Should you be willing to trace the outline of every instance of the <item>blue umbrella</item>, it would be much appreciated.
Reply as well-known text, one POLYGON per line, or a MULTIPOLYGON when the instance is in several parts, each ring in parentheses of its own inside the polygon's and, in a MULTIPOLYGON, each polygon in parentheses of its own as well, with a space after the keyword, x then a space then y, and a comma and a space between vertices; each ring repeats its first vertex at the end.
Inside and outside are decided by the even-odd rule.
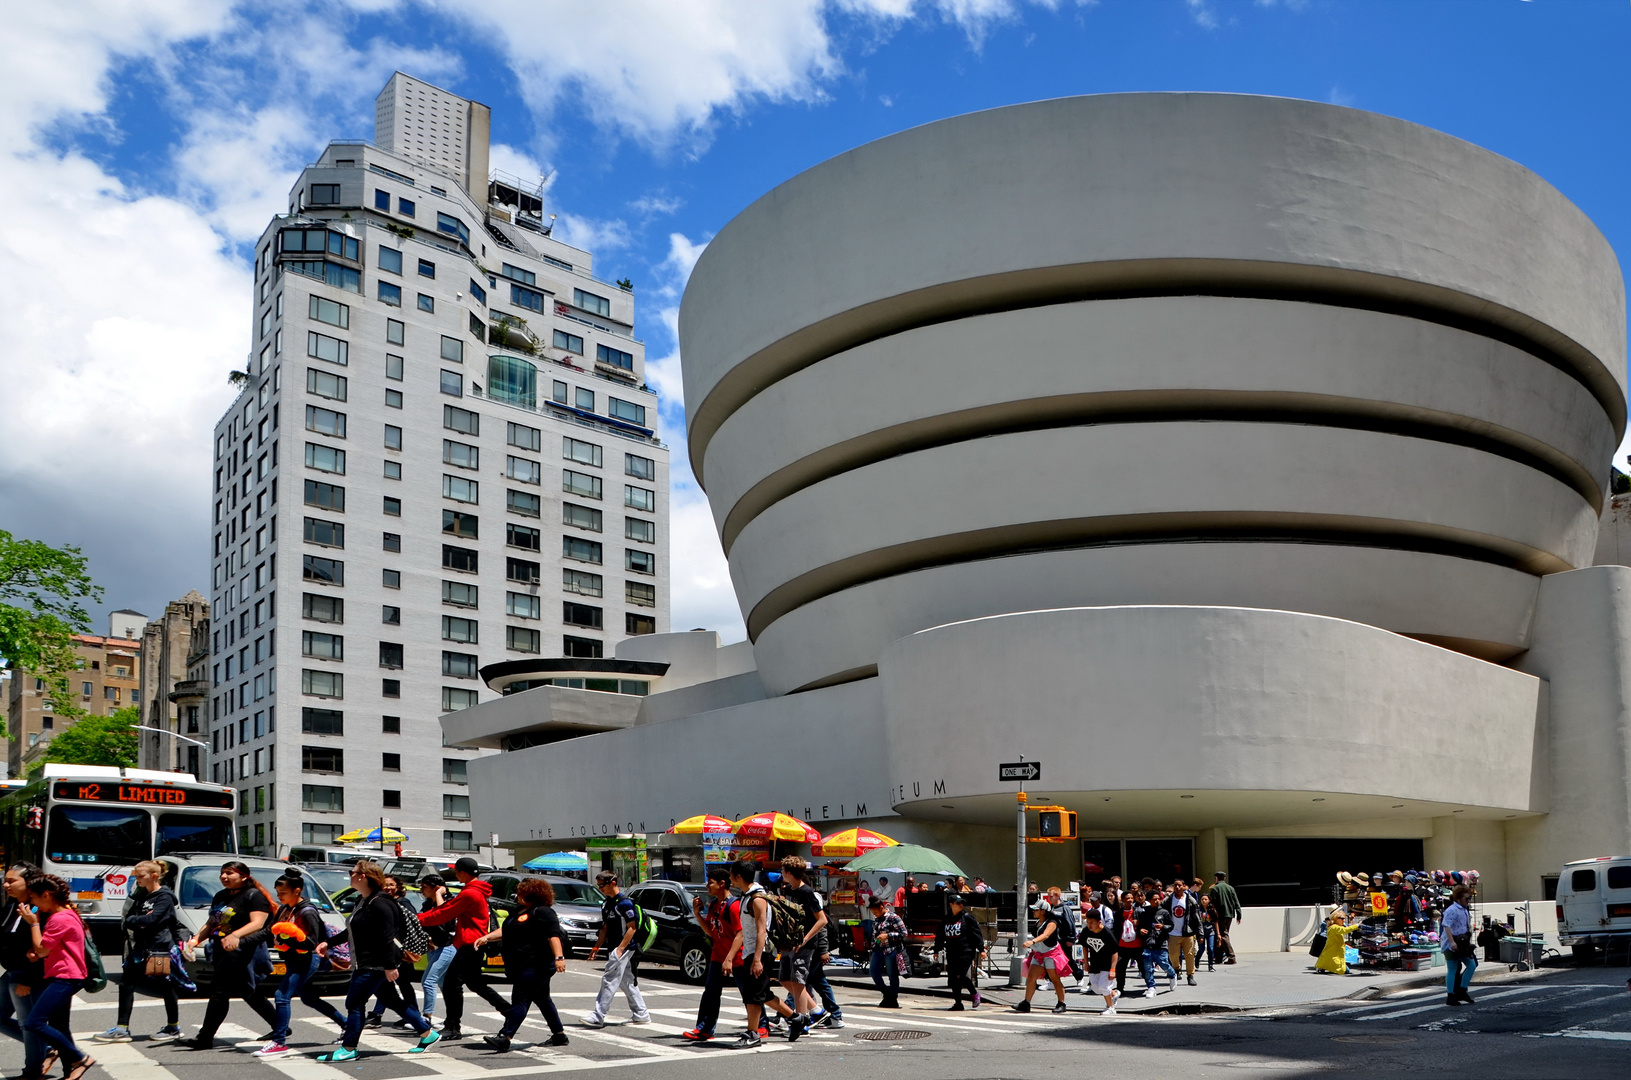
POLYGON ((588 870, 588 860, 585 854, 574 852, 556 852, 536 857, 523 865, 526 869, 562 872, 588 870))

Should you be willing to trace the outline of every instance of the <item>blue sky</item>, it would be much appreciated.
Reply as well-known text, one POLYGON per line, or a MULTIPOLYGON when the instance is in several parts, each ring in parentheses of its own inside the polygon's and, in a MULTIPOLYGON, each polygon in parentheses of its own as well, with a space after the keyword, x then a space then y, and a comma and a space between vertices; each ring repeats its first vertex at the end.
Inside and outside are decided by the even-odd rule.
POLYGON ((549 174, 547 198, 564 237, 595 252, 600 277, 634 279, 640 324, 675 460, 673 626, 709 626, 738 639, 742 628, 704 499, 686 472, 674 318, 689 268, 710 237, 741 208, 790 175, 865 141, 958 113, 1061 95, 1141 90, 1227 91, 1304 97, 1400 116, 1475 142, 1533 168, 1591 215, 1618 251, 1631 249, 1625 178, 1631 161, 1630 6, 1627 2, 1352 3, 1345 0, 1170 0, 1028 3, 1017 0, 783 0, 779 2, 343 3, 90 0, 13 8, 0 38, 13 71, 0 99, 0 196, 10 212, 0 264, 0 528, 86 549, 109 604, 156 614, 166 600, 207 582, 208 429, 230 399, 224 373, 241 364, 250 333, 247 251, 300 169, 331 138, 370 138, 375 93, 395 67, 492 106, 496 165, 526 176, 549 174))

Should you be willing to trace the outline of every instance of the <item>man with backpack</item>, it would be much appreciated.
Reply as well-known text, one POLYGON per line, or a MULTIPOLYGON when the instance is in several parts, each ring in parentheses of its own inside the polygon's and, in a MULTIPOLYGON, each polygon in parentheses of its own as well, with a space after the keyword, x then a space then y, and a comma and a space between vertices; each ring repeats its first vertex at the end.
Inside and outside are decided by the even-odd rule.
POLYGON ((816 953, 825 949, 827 917, 817 896, 806 880, 806 862, 794 854, 783 859, 782 870, 784 885, 782 899, 793 902, 799 909, 798 938, 791 947, 782 949, 778 980, 793 998, 792 1007, 807 1024, 816 1011, 814 997, 807 988, 816 953))
POLYGON ((805 1019, 779 1000, 771 987, 770 965, 774 960, 777 948, 791 948, 796 942, 788 919, 794 915, 778 904, 800 911, 796 904, 783 898, 772 898, 757 881, 758 863, 742 860, 733 864, 730 871, 732 887, 741 893, 740 912, 740 931, 723 966, 726 974, 733 973, 747 1013, 748 1029, 731 1045, 732 1049, 758 1048, 761 1044, 760 1018, 766 1006, 788 1021, 788 1041, 795 1041, 805 1033, 805 1019))
POLYGON ((586 1027, 604 1028, 606 1015, 617 993, 621 990, 627 998, 632 1014, 631 1023, 648 1024, 652 1018, 637 984, 637 964, 642 951, 651 944, 656 932, 655 921, 629 898, 621 893, 616 874, 601 871, 596 880, 597 887, 605 899, 602 908, 602 926, 596 944, 588 958, 594 960, 601 947, 609 940, 618 941, 608 955, 594 1008, 582 1021, 586 1027))

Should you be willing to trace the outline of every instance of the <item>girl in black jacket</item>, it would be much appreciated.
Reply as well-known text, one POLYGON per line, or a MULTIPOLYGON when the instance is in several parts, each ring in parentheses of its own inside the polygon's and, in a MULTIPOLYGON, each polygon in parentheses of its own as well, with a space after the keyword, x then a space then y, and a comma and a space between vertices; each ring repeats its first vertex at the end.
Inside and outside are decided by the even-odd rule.
POLYGON ((274 996, 276 1019, 269 1042, 256 1052, 255 1056, 267 1057, 280 1056, 289 1052, 286 1042, 290 1034, 293 1000, 298 997, 305 1004, 336 1023, 344 1031, 347 1019, 321 997, 311 980, 321 967, 316 947, 325 940, 327 931, 317 907, 304 897, 305 879, 299 870, 291 869, 276 879, 275 890, 279 905, 266 925, 260 930, 246 938, 246 945, 253 947, 265 942, 283 960, 285 973, 274 996))
POLYGON ((972 1006, 977 1007, 982 1001, 973 981, 978 968, 977 961, 984 953, 983 933, 977 920, 966 909, 964 895, 954 894, 948 898, 950 916, 937 931, 935 949, 945 951, 949 985, 955 997, 949 1011, 963 1011, 962 993, 965 988, 969 991, 972 1006))
MULTIPOLYGON (((317 947, 318 956, 326 956, 330 946, 350 942, 353 972, 346 1000, 347 1017, 342 1049, 318 1056, 320 1061, 339 1062, 354 1060, 369 1001, 377 992, 398 980, 404 936, 403 915, 396 902, 385 891, 385 877, 378 863, 365 859, 353 865, 350 878, 359 896, 346 928, 317 947)), ((414 1007, 404 1003, 399 1010, 421 1037, 418 1045, 410 1053, 422 1052, 441 1039, 439 1033, 430 1027, 414 1007)), ((385 1000, 394 1010, 400 998, 392 987, 385 1000)))
POLYGON ((473 942, 478 951, 493 939, 501 942, 505 969, 512 981, 512 1001, 500 1033, 483 1037, 487 1045, 500 1052, 508 1050, 532 1003, 536 1003, 552 1033, 548 1046, 565 1046, 569 1042, 550 993, 552 975, 566 971, 564 937, 558 918, 552 908, 554 896, 552 886, 543 878, 527 878, 518 886, 517 901, 525 907, 499 928, 473 942))
POLYGON ((28 958, 33 945, 31 926, 22 916, 20 908, 27 905, 27 879, 40 876, 41 870, 32 863, 20 862, 7 869, 4 876, 5 906, 0 912, 0 964, 6 972, 0 983, 0 1031, 21 1042, 24 1048, 23 1080, 39 1080, 57 1059, 57 1052, 48 1048, 35 1034, 22 1026, 28 1020, 35 995, 45 982, 43 961, 28 958))
POLYGON ((176 944, 173 929, 175 923, 176 897, 162 882, 166 866, 156 861, 149 860, 135 864, 132 873, 139 890, 132 899, 123 919, 125 946, 119 984, 118 1011, 115 1026, 93 1037, 96 1042, 130 1042, 133 1038, 129 1026, 137 987, 163 999, 166 1016, 166 1025, 149 1038, 150 1042, 169 1042, 179 1038, 177 991, 168 974, 170 950, 176 944), (163 971, 150 976, 146 974, 149 957, 161 959, 163 971))

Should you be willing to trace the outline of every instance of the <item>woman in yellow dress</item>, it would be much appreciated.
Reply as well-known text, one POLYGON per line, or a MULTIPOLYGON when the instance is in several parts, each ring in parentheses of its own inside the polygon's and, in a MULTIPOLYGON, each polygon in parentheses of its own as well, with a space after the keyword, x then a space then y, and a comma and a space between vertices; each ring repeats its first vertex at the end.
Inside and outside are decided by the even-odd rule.
POLYGON ((1347 936, 1352 932, 1352 927, 1345 925, 1341 912, 1333 912, 1326 928, 1326 943, 1315 965, 1315 970, 1335 974, 1346 974, 1345 952, 1347 936))

